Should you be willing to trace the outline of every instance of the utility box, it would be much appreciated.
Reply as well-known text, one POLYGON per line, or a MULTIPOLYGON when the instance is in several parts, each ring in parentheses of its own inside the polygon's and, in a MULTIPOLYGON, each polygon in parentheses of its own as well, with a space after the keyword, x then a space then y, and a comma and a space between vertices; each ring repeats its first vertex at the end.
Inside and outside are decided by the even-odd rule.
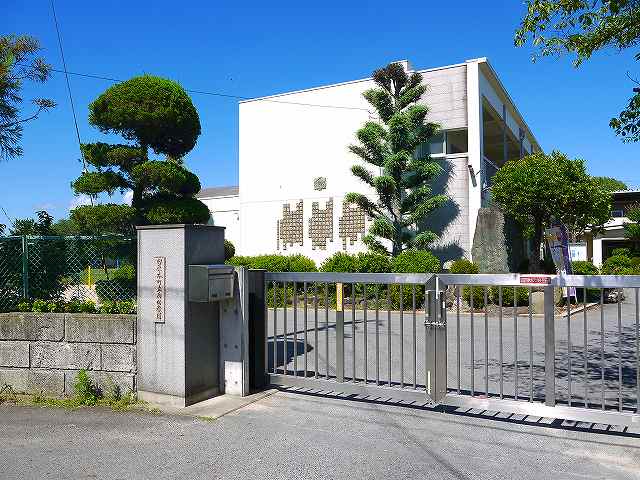
POLYGON ((205 303, 216 302, 233 298, 234 282, 234 268, 227 265, 189 265, 189 302, 205 303))

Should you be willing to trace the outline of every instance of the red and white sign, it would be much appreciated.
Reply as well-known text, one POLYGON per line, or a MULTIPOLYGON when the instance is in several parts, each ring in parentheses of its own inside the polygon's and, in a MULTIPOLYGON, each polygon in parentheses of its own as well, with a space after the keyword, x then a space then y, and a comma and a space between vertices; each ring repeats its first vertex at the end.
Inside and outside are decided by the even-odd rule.
POLYGON ((520 283, 523 284, 549 285, 551 282, 551 277, 547 276, 539 276, 530 275, 528 276, 520 276, 520 283))

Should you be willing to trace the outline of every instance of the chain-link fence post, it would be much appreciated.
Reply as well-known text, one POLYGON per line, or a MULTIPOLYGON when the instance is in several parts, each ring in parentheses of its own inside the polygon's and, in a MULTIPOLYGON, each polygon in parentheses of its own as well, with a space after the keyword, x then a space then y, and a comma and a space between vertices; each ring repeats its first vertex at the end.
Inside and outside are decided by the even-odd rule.
POLYGON ((23 293, 23 297, 25 300, 29 299, 29 279, 28 268, 29 264, 28 259, 28 242, 26 236, 22 236, 22 273, 23 293))

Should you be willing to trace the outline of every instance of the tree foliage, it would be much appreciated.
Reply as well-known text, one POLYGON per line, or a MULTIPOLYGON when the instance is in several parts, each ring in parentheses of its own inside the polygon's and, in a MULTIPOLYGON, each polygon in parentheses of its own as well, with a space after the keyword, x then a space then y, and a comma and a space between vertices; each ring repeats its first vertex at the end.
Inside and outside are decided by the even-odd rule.
POLYGON ((0 39, 0 160, 8 160, 22 155, 21 141, 24 123, 36 119, 42 112, 55 107, 55 102, 49 99, 41 98, 36 98, 31 101, 36 109, 25 116, 20 117, 20 106, 23 101, 21 91, 25 81, 43 83, 49 78, 51 71, 50 66, 37 54, 41 48, 37 39, 27 35, 2 35, 0 39))
POLYGON ((634 205, 626 214, 627 218, 632 222, 625 222, 624 226, 625 236, 634 242, 634 246, 636 250, 640 250, 640 205, 634 205))
POLYGON ((90 104, 89 122, 103 132, 119 134, 131 144, 109 144, 100 142, 82 145, 83 158, 92 167, 71 183, 75 193, 94 197, 101 193, 112 194, 129 190, 133 193, 131 206, 111 204, 78 207, 70 216, 83 230, 98 233, 128 233, 133 225, 177 223, 205 223, 209 217, 209 210, 203 203, 193 197, 200 189, 198 177, 184 167, 182 159, 195 145, 201 129, 197 112, 186 92, 175 82, 146 74, 112 86, 90 104), (153 160, 148 157, 149 147, 157 154, 165 155, 166 160, 153 160))
POLYGON ((520 159, 507 162, 494 176, 491 191, 493 200, 510 216, 520 223, 533 238, 532 256, 529 269, 535 272, 539 270, 540 259, 539 246, 541 245, 544 228, 551 226, 553 220, 564 223, 572 235, 577 235, 588 229, 597 229, 607 222, 610 216, 611 202, 610 192, 600 186, 597 181, 586 173, 584 162, 578 159, 572 160, 556 150, 549 155, 539 152, 520 159))
POLYGON ((371 250, 380 253, 396 255, 409 248, 426 249, 437 237, 435 233, 426 229, 418 229, 428 215, 438 208, 448 199, 445 195, 433 195, 430 183, 442 170, 439 164, 432 160, 428 153, 415 154, 419 146, 430 139, 439 130, 437 125, 426 121, 428 107, 417 103, 425 92, 426 88, 419 73, 408 74, 400 64, 393 63, 374 72, 373 79, 377 86, 364 92, 364 97, 375 109, 381 122, 369 121, 355 133, 359 143, 348 148, 365 163, 352 166, 351 172, 377 193, 377 198, 372 200, 362 193, 348 193, 344 200, 361 208, 374 220, 363 240, 371 250), (366 164, 383 171, 380 175, 373 174, 366 164), (392 245, 390 251, 384 244, 385 239, 392 245))
MULTIPOLYGON (((564 54, 574 54, 573 64, 578 66, 598 51, 609 48, 618 51, 636 47, 640 42, 640 3, 636 0, 528 0, 526 14, 515 34, 515 44, 520 47, 530 41, 536 49, 533 55, 533 60, 541 56, 558 56, 564 54)), ((618 118, 611 119, 610 126, 626 141, 640 141, 640 92, 636 92, 618 118)), ((634 58, 640 61, 640 52, 634 58)))
POLYGON ((611 177, 601 176, 596 176, 592 178, 599 184, 599 186, 603 189, 611 192, 629 190, 627 184, 620 180, 611 177))

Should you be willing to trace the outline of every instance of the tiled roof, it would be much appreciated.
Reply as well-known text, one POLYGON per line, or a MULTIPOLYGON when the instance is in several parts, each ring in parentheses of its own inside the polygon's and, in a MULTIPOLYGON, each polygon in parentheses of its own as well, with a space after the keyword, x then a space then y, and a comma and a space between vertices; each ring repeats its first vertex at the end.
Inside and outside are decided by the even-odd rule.
POLYGON ((210 187, 204 188, 195 196, 198 198, 212 198, 230 196, 237 196, 239 193, 239 186, 220 186, 218 187, 210 187))

